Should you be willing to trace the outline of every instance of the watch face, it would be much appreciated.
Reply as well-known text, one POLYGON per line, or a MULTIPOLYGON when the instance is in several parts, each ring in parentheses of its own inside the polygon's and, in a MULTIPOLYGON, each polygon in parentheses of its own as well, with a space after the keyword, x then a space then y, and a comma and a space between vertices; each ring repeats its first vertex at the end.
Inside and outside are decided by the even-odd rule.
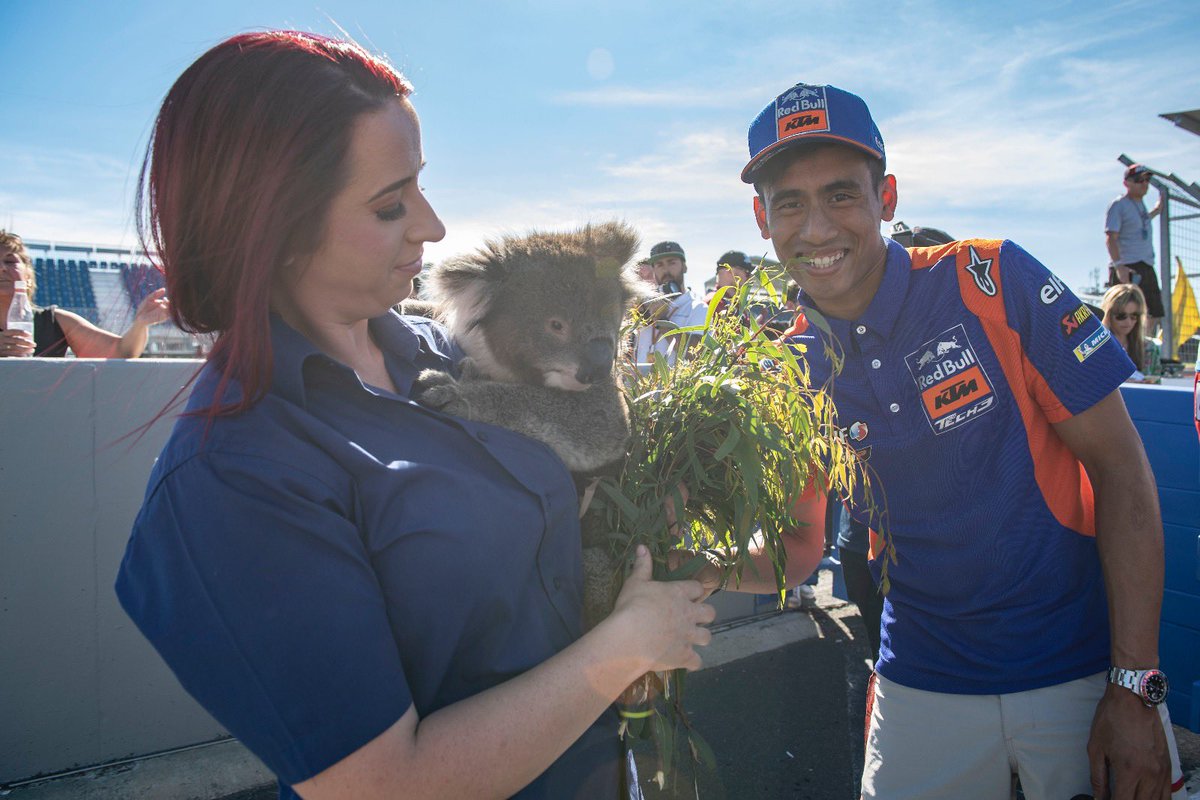
POLYGON ((1166 697, 1168 689, 1168 683, 1165 675, 1157 670, 1151 670, 1144 675, 1141 682, 1141 693, 1146 702, 1155 705, 1162 703, 1166 697))

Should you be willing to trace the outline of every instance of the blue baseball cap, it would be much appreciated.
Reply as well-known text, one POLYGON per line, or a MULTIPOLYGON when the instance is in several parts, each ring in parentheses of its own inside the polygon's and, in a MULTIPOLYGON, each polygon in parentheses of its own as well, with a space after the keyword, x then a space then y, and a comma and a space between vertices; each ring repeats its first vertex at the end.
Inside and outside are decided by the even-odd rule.
POLYGON ((768 159, 785 148, 813 141, 828 141, 849 145, 882 160, 886 160, 884 142, 866 104, 860 97, 830 85, 813 85, 798 83, 780 95, 761 112, 751 124, 748 133, 750 159, 740 175, 743 182, 754 183, 754 172, 768 159))

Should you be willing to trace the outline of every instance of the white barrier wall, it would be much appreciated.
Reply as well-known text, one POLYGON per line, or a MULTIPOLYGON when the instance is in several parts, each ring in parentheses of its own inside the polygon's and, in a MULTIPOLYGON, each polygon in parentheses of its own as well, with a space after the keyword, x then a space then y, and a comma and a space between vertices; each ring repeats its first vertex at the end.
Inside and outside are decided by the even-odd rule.
MULTIPOLYGON (((120 607, 112 588, 132 523, 143 497, 149 471, 171 429, 173 414, 163 416, 139 439, 128 435, 155 417, 200 366, 199 360, 0 359, 0 785, 213 740, 228 734, 189 697, 120 607)), ((776 608, 777 599, 727 593, 714 598, 722 622, 776 608)))
POLYGON ((173 417, 167 414, 140 439, 122 438, 153 418, 198 368, 200 361, 162 360, 0 359, 0 784, 223 737, 223 729, 188 697, 120 608, 112 587, 133 519, 142 500, 149 471, 170 430, 173 417))

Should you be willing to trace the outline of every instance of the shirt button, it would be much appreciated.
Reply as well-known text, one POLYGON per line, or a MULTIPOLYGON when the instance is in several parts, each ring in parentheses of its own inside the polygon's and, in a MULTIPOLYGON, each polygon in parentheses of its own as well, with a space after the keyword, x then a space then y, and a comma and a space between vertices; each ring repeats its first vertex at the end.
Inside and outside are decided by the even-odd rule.
POLYGON ((865 334, 867 331, 866 327, 862 325, 860 325, 855 329, 858 334, 865 334))
POLYGON ((878 359, 874 359, 871 363, 872 369, 880 369, 882 362, 878 359))
POLYGON ((478 439, 482 442, 488 442, 490 437, 486 431, 478 431, 476 435, 478 439))
POLYGON ((897 413, 900 411, 900 407, 898 403, 893 403, 889 406, 891 413, 897 413))
POLYGON ((563 582, 561 577, 555 577, 553 580, 553 585, 556 590, 561 590, 563 582))

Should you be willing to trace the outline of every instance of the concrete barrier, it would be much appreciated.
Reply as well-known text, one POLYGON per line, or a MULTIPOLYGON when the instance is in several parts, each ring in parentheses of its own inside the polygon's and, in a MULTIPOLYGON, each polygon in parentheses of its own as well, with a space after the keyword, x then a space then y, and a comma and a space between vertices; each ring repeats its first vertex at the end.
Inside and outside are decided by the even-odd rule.
MULTIPOLYGON (((162 417, 137 438, 137 429, 155 417, 198 368, 200 362, 173 360, 102 361, 75 359, 0 359, 0 407, 5 431, 0 436, 0 785, 225 738, 226 732, 189 697, 119 607, 112 586, 134 516, 139 508, 150 468, 171 428, 172 414, 162 417)), ((1191 392, 1167 387, 1126 387, 1125 395, 1158 477, 1167 538, 1167 582, 1162 631, 1163 667, 1173 680, 1171 711, 1175 721, 1200 732, 1200 455, 1191 419, 1191 392)), ((776 599, 732 594, 719 598, 722 620, 762 613, 776 599)))
POLYGON ((140 439, 126 436, 155 417, 198 368, 200 362, 173 360, 0 359, 0 410, 4 428, 0 448, 0 784, 219 738, 226 732, 182 691, 176 680, 119 607, 112 586, 134 516, 141 503, 148 473, 171 427, 171 417, 160 419, 140 439))

